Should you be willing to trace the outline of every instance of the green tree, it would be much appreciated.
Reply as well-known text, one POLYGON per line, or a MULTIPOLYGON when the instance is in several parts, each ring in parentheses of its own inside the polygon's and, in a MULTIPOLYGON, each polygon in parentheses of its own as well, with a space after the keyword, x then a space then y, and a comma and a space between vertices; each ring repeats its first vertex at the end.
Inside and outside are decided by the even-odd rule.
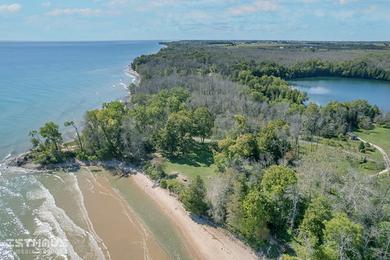
POLYGON ((239 114, 237 116, 236 114, 233 118, 235 124, 234 128, 234 132, 239 135, 242 134, 247 133, 249 129, 248 128, 247 118, 243 115, 239 114))
POLYGON ((260 157, 265 164, 268 165, 275 163, 278 163, 279 160, 282 159, 285 154, 290 148, 290 144, 287 139, 287 135, 288 129, 287 125, 283 120, 278 120, 270 123, 264 128, 260 132, 257 139, 257 143, 260 157))
POLYGON ((169 155, 178 155, 179 153, 184 154, 189 150, 192 143, 192 123, 191 116, 189 112, 182 109, 181 111, 170 114, 165 128, 160 131, 158 143, 161 150, 169 155))
POLYGON ((202 141, 203 143, 205 138, 211 135, 211 131, 214 125, 214 117, 210 111, 205 107, 198 107, 193 113, 193 117, 195 128, 195 135, 202 137, 202 141))
POLYGON ((362 244, 362 226, 358 224, 353 222, 343 213, 339 213, 330 220, 325 222, 324 241, 324 246, 323 246, 325 255, 331 259, 356 259, 361 257, 360 251, 362 244))
POLYGON ((299 230, 298 239, 302 247, 298 250, 298 255, 305 259, 313 258, 318 255, 318 251, 323 242, 325 225, 325 221, 331 220, 331 210, 330 206, 324 197, 316 197, 311 201, 306 210, 302 221, 299 227, 298 232, 299 230))
POLYGON ((122 121, 121 132, 121 140, 123 159, 138 162, 145 158, 147 151, 147 144, 146 139, 144 134, 137 129, 136 125, 131 117, 127 117, 122 121))
POLYGON ((253 134, 242 134, 236 138, 235 143, 228 148, 230 153, 231 157, 240 156, 238 157, 248 159, 252 159, 256 158, 257 154, 256 140, 253 134))
POLYGON ((199 175, 197 175, 186 190, 182 195, 181 200, 183 202, 185 209, 195 215, 205 215, 207 212, 208 207, 206 201, 206 189, 205 185, 203 181, 199 175))
POLYGON ((303 114, 303 127, 305 135, 309 137, 310 137, 311 141, 315 135, 319 135, 319 131, 320 113, 318 105, 314 103, 310 103, 305 110, 303 114))
POLYGON ((65 123, 64 121, 64 126, 67 127, 72 126, 74 129, 76 133, 77 138, 79 147, 82 153, 83 151, 84 153, 83 143, 78 129, 75 123, 73 122, 75 121, 66 121, 65 123))
POLYGON ((103 104, 103 108, 97 112, 97 119, 99 126, 102 131, 103 135, 108 146, 107 147, 109 154, 117 158, 122 158, 121 135, 121 129, 122 121, 126 113, 126 108, 123 103, 118 101, 114 101, 109 103, 103 104))
POLYGON ((245 182, 245 178, 243 175, 239 175, 233 183, 232 191, 228 198, 227 208, 226 209, 227 213, 226 222, 227 226, 234 232, 240 232, 243 216, 243 212, 242 203, 246 195, 247 191, 247 186, 245 182))
POLYGON ((377 242, 376 254, 377 258, 382 259, 389 259, 390 255, 390 222, 387 221, 379 223, 378 228, 378 237, 376 242, 377 242))
POLYGON ((263 177, 261 181, 261 185, 262 189, 267 197, 271 199, 276 198, 280 198, 286 192, 289 187, 296 184, 297 180, 296 173, 291 169, 285 166, 277 166, 275 165, 268 168, 265 172, 263 177))
POLYGON ((297 178, 295 172, 291 169, 285 166, 270 166, 265 172, 261 181, 261 187, 262 193, 267 202, 269 215, 270 215, 269 222, 269 226, 272 232, 273 231, 275 235, 282 236, 286 235, 289 216, 291 210, 293 206, 292 200, 287 196, 289 189, 297 183, 297 178))
POLYGON ((242 203, 242 220, 240 226, 240 232, 246 239, 250 243, 255 246, 258 246, 268 238, 269 232, 267 227, 267 223, 270 219, 268 211, 268 203, 262 192, 260 187, 258 185, 254 185, 246 196, 242 203))
POLYGON ((122 129, 122 123, 128 113, 127 109, 123 103, 118 101, 103 104, 102 109, 99 109, 88 111, 85 117, 85 126, 82 133, 83 145, 84 149, 88 155, 96 156, 99 159, 106 159, 114 157, 118 159, 123 159, 123 143, 121 139, 122 129))
POLYGON ((61 134, 59 130, 59 126, 53 122, 48 122, 38 130, 40 131, 31 131, 30 134, 31 138, 31 142, 33 146, 32 153, 35 161, 42 164, 54 163, 58 163, 63 161, 63 154, 61 150, 62 142, 63 144, 63 139, 61 134))
POLYGON ((365 149, 366 147, 364 142, 360 142, 359 145, 359 147, 358 148, 361 153, 364 153, 365 151, 365 149))
POLYGON ((309 205, 305 212, 304 217, 300 226, 299 229, 300 234, 298 235, 303 238, 304 236, 309 238, 313 245, 317 247, 323 243, 323 233, 325 226, 325 221, 328 221, 331 217, 331 210, 330 206, 324 197, 317 197, 312 200, 309 205))
POLYGON ((167 175, 164 171, 163 168, 162 162, 161 162, 158 160, 152 160, 152 161, 147 163, 144 167, 144 170, 147 175, 153 180, 159 181, 164 179, 167 175))
POLYGON ((216 152, 214 155, 214 160, 218 168, 222 171, 227 167, 231 166, 233 162, 241 162, 244 160, 256 160, 258 157, 258 151, 257 146, 256 139, 254 135, 250 133, 241 134, 234 138, 234 136, 228 136, 218 142, 218 145, 220 152, 216 152))
POLYGON ((62 145, 63 140, 62 136, 59 130, 59 126, 53 122, 46 122, 45 125, 40 128, 39 133, 44 139, 45 137, 45 144, 54 146, 56 151, 59 151, 60 149, 61 143, 62 145))

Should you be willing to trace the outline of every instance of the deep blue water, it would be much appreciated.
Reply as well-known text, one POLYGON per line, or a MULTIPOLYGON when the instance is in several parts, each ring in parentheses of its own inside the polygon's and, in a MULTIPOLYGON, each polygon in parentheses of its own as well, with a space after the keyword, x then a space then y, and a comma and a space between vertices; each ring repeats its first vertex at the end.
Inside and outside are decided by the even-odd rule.
POLYGON ((126 86, 131 82, 132 78, 127 72, 128 66, 134 58, 142 54, 156 53, 161 47, 158 42, 150 41, 136 41, 128 42, 123 41, 119 42, 108 42, 26 43, 0 42, 0 160, 10 153, 19 153, 29 148, 29 139, 28 134, 30 130, 39 128, 44 122, 50 120, 62 125, 64 121, 69 120, 80 122, 86 110, 97 108, 104 102, 122 98, 127 95, 126 86))
POLYGON ((298 89, 307 92, 310 100, 311 101, 321 105, 329 103, 331 101, 350 101, 358 99, 364 99, 371 103, 376 105, 381 109, 389 113, 390 110, 390 82, 384 81, 370 80, 343 78, 338 78, 308 78, 290 81, 290 83, 298 89))

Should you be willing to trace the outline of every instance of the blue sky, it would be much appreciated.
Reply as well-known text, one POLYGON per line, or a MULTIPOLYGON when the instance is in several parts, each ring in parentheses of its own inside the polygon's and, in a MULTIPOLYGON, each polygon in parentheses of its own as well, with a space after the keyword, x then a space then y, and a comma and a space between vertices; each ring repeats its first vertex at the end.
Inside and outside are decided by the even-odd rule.
POLYGON ((73 0, 0 0, 0 40, 49 40, 53 41, 70 40, 126 40, 149 39, 166 40, 189 39, 275 39, 298 40, 390 40, 390 0, 230 0, 73 0))

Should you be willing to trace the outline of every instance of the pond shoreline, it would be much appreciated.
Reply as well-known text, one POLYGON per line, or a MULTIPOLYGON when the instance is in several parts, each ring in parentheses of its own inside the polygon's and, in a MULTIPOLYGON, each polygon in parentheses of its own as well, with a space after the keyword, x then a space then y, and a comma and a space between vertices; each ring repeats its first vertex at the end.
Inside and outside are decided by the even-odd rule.
POLYGON ((383 112, 390 112, 390 104, 387 99, 390 95, 390 81, 367 79, 340 77, 308 77, 306 78, 300 78, 288 81, 290 85, 294 88, 307 93, 309 98, 308 102, 313 102, 321 105, 325 105, 333 101, 344 102, 348 102, 360 99, 361 100, 365 100, 372 105, 377 105, 383 112))

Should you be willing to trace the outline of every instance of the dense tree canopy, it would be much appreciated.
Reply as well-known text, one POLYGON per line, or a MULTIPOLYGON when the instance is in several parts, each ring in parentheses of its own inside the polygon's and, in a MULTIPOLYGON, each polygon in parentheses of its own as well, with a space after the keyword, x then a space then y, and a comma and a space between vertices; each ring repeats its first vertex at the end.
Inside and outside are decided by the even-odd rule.
POLYGON ((31 142, 33 146, 33 153, 32 153, 34 160, 42 164, 57 163, 62 162, 64 158, 64 155, 61 149, 62 143, 63 145, 63 140, 62 135, 59 130, 59 126, 53 122, 48 122, 42 126, 38 131, 31 131, 30 134, 31 138, 31 142))
MULTIPOLYGON (((341 172, 338 166, 327 159, 332 156, 317 146, 319 153, 305 149, 306 157, 300 158, 301 144, 312 144, 322 138, 343 140, 352 131, 371 128, 376 124, 390 127, 390 114, 384 114, 376 107, 363 100, 347 102, 331 102, 323 106, 307 102, 307 95, 290 86, 286 80, 310 76, 340 76, 390 80, 390 72, 387 65, 390 55, 383 58, 384 62, 378 63, 378 54, 388 50, 369 45, 365 50, 349 44, 319 43, 295 43, 217 42, 184 42, 170 43, 158 53, 137 58, 131 66, 140 73, 142 80, 139 86, 131 85, 131 99, 125 102, 114 101, 87 112, 81 133, 71 120, 64 125, 74 128, 78 137, 76 151, 79 158, 85 160, 105 160, 112 159, 141 164, 146 174, 162 187, 179 196, 186 210, 195 215, 206 217, 229 230, 266 256, 277 258, 283 253, 303 259, 385 259, 389 258, 390 224, 388 184, 359 174, 351 170, 341 172), (186 182, 166 173, 162 163, 165 159, 200 166, 192 161, 198 149, 204 149, 207 145, 210 163, 216 164, 216 177, 210 181, 198 176, 186 182)), ((57 125, 50 121, 38 131, 31 132, 34 159, 42 163, 62 162, 65 158, 63 141, 57 125)))

